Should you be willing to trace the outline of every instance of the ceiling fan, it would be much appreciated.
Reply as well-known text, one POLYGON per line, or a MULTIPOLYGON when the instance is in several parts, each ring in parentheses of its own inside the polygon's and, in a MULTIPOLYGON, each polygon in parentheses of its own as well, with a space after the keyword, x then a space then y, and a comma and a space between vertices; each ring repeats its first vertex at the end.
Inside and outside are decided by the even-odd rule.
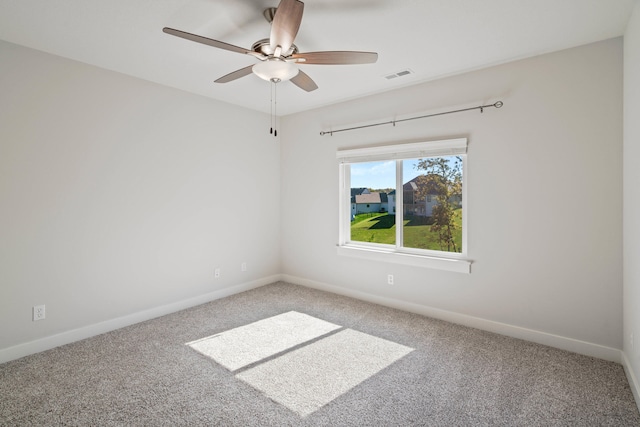
POLYGON ((162 29, 165 33, 214 47, 238 53, 250 55, 259 60, 259 63, 242 68, 217 79, 215 83, 227 83, 253 73, 265 80, 275 83, 289 80, 297 86, 308 92, 312 91, 318 88, 317 84, 305 73, 299 69, 299 65, 309 64, 322 65, 361 64, 376 63, 378 55, 374 52, 344 51, 325 51, 301 53, 293 42, 298 32, 303 15, 304 3, 298 0, 282 0, 277 8, 268 8, 262 13, 271 24, 270 39, 262 39, 254 43, 250 49, 244 48, 202 36, 167 27, 162 29))

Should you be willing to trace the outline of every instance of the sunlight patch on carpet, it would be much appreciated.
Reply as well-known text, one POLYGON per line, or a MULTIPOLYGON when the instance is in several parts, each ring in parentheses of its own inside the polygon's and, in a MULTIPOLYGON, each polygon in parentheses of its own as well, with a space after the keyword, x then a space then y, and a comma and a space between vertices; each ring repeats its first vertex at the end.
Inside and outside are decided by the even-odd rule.
POLYGON ((342 327, 305 314, 291 311, 217 334, 212 336, 188 343, 191 348, 212 359, 229 370, 234 371, 319 337, 342 327))
POLYGON ((209 357, 232 372, 237 371, 235 377, 255 388, 271 399, 301 416, 306 417, 394 363, 415 349, 351 329, 344 329, 340 326, 308 315, 292 311, 256 322, 199 340, 187 343, 193 349, 209 357))
POLYGON ((411 348, 347 328, 344 330, 240 373, 237 377, 264 393, 272 399, 304 417, 316 411, 333 400, 413 351, 411 348))
POLYGON ((411 352, 412 348, 356 331, 347 329, 240 373, 236 376, 276 401, 303 417, 312 413, 411 352))

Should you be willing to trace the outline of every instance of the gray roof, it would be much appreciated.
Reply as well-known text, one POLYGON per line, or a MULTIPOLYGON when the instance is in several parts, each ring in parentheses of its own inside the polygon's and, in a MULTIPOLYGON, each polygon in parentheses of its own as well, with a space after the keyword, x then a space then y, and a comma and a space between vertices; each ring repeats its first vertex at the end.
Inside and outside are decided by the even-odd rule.
POLYGON ((372 192, 374 193, 355 195, 355 203, 360 204, 386 203, 388 202, 388 197, 386 193, 372 192))
POLYGON ((352 197, 357 195, 370 193, 368 192, 370 191, 366 188, 351 188, 351 195, 352 197))

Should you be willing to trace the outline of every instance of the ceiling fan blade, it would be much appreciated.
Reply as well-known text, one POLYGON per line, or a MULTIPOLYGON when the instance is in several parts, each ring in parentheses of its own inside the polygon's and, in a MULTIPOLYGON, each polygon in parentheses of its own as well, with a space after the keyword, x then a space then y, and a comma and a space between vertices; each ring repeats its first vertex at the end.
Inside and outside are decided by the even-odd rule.
POLYGON ((293 43, 299 29, 303 14, 304 4, 298 0, 281 0, 274 17, 271 25, 270 44, 271 48, 275 51, 279 45, 282 52, 287 52, 293 43))
POLYGON ((290 81, 305 91, 310 92, 318 88, 317 84, 305 73, 300 70, 297 75, 293 77, 290 81))
POLYGON ((215 80, 215 83, 227 83, 245 76, 252 73, 253 64, 249 66, 245 67, 230 73, 215 80))
POLYGON ((258 53, 250 50, 223 42, 194 34, 171 28, 165 27, 162 31, 168 34, 210 46, 238 53, 247 54, 258 57, 260 59, 265 59, 264 55, 258 53))
POLYGON ((337 65, 362 64, 375 63, 378 57, 378 53, 372 52, 344 51, 325 51, 323 52, 317 52, 299 53, 291 55, 291 58, 295 59, 297 63, 302 64, 337 65))

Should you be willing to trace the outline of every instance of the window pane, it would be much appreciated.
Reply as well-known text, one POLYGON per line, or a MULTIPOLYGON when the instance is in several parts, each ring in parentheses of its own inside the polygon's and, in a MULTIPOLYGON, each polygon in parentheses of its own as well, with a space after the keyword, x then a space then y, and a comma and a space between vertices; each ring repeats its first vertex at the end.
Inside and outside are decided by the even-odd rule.
POLYGON ((390 244, 394 245, 396 240, 395 217, 395 182, 396 176, 395 161, 385 161, 381 162, 355 163, 350 165, 351 187, 351 241, 390 244))
POLYGON ((425 249, 449 252, 462 252, 462 159, 457 156, 409 159, 403 161, 403 247, 425 249))

